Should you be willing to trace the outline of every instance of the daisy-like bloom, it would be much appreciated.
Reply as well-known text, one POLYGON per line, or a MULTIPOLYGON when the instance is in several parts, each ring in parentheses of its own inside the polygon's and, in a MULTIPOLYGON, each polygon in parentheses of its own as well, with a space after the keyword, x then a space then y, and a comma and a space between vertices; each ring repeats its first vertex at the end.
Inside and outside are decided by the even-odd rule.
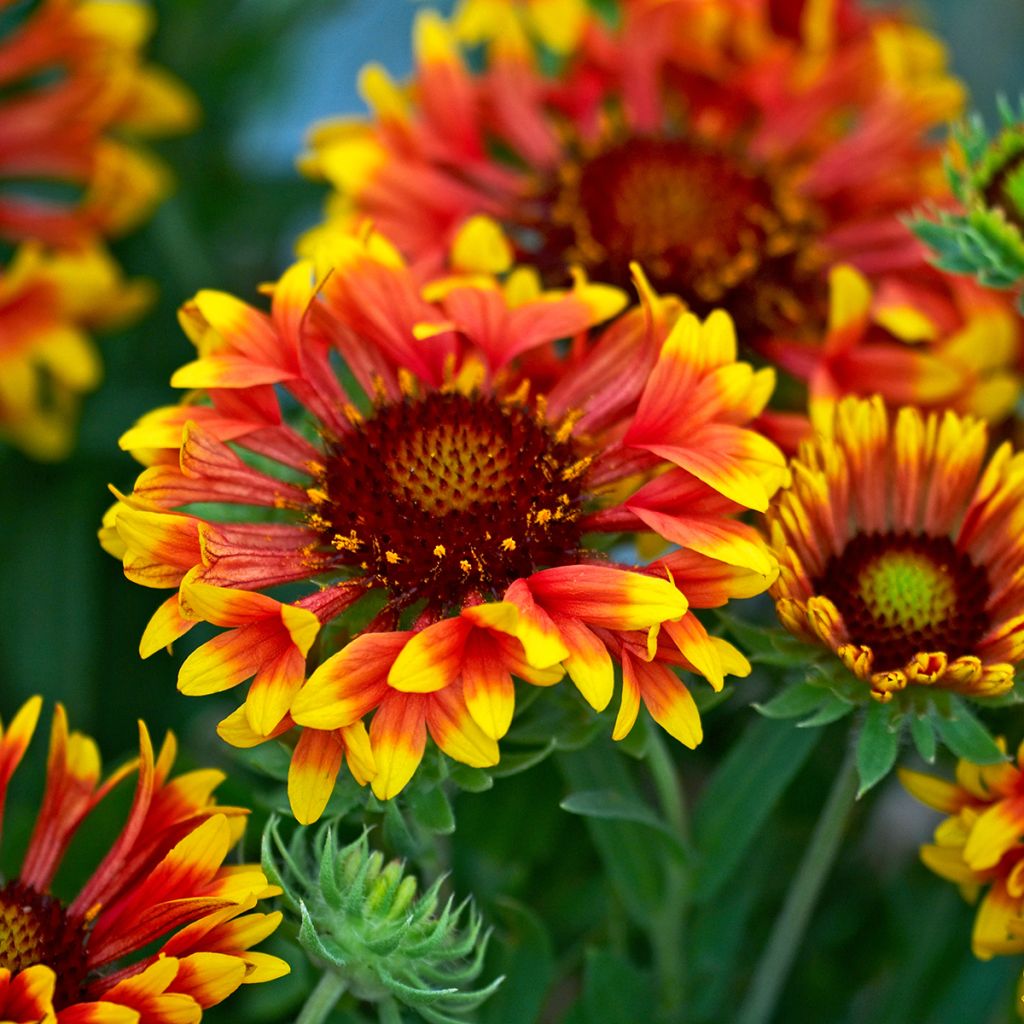
POLYGON ((921 847, 921 857, 926 866, 940 876, 956 883, 969 901, 975 902, 984 889, 975 920, 972 938, 973 953, 980 958, 1024 952, 1024 770, 1024 744, 1017 751, 1016 761, 982 767, 965 760, 958 761, 955 783, 921 773, 900 769, 900 779, 907 790, 918 800, 948 816, 935 830, 934 843, 921 847))
POLYGON ((891 410, 909 404, 926 411, 949 410, 999 423, 1010 415, 1021 392, 1022 325, 1009 299, 966 280, 923 268, 911 275, 886 275, 874 284, 851 266, 839 265, 830 272, 830 313, 827 331, 821 341, 771 340, 761 350, 777 365, 807 383, 810 419, 827 429, 837 401, 845 395, 881 395, 891 410))
POLYGON ((482 213, 495 219, 514 243, 519 261, 539 267, 547 284, 563 284, 568 265, 579 264, 596 280, 625 286, 633 259, 640 263, 658 288, 680 295, 700 315, 718 306, 729 311, 744 342, 820 328, 827 303, 821 269, 842 258, 870 270, 921 262, 920 249, 893 214, 945 190, 936 152, 926 134, 959 110, 962 89, 945 74, 942 46, 925 32, 893 15, 865 11, 853 2, 778 0, 625 0, 613 25, 582 1, 557 4, 573 12, 567 39, 540 54, 535 5, 515 0, 469 0, 451 25, 429 12, 416 23, 416 73, 408 86, 396 84, 376 65, 365 69, 361 86, 374 115, 369 123, 344 118, 316 127, 302 167, 335 187, 326 224, 306 238, 307 247, 367 216, 413 261, 439 267, 467 217, 482 213), (462 42, 486 41, 480 71, 472 69, 462 42))
POLYGON ((993 696, 1012 688, 1014 665, 1024 657, 1024 584, 1020 568, 1024 554, 1024 458, 1004 443, 986 465, 987 430, 983 421, 950 413, 928 415, 907 406, 891 414, 878 396, 867 400, 845 398, 837 404, 829 431, 802 445, 792 464, 793 485, 778 495, 767 515, 772 547, 780 563, 780 575, 772 590, 780 620, 790 632, 809 642, 827 646, 883 702, 907 686, 933 686, 975 696, 993 696))
MULTIPOLYGON (((0 885, 0 1019, 17 1024, 192 1024, 243 984, 269 981, 289 972, 281 959, 249 949, 275 930, 281 914, 251 913, 259 898, 277 894, 257 865, 224 865, 225 856, 242 835, 246 810, 216 805, 211 794, 223 777, 218 771, 198 770, 171 778, 176 743, 169 734, 157 756, 141 722, 139 758, 103 779, 98 751, 92 739, 68 730, 64 709, 58 704, 54 714, 42 804, 17 877, 0 885), (67 902, 50 887, 72 840, 99 802, 120 782, 136 776, 134 800, 121 831, 81 891, 67 902)), ((26 703, 0 735, 0 811, 11 779, 33 735, 42 703, 37 696, 26 703)))
POLYGON ((99 235, 119 234, 135 226, 166 193, 170 179, 162 164, 132 140, 184 131, 196 120, 193 97, 169 73, 145 63, 140 50, 153 30, 153 13, 148 4, 134 0, 42 0, 29 4, 3 4, 0 45, 0 238, 15 241, 32 237, 54 246, 75 245, 99 235))
POLYGON ((0 437, 15 444, 36 458, 53 459, 65 456, 72 442, 80 397, 99 383, 102 368, 89 333, 133 319, 150 301, 150 288, 143 282, 125 282, 117 265, 103 249, 95 246, 52 253, 28 242, 18 249, 9 267, 0 271, 0 437))
MULTIPOLYGON (((722 312, 703 323, 639 281, 644 303, 601 332, 594 326, 622 309, 622 294, 579 277, 568 291, 542 291, 533 272, 437 279, 424 284, 382 237, 341 238, 328 271, 299 262, 274 287, 269 316, 221 292, 202 292, 182 310, 182 323, 200 352, 172 381, 192 391, 186 404, 156 411, 127 433, 121 445, 152 464, 109 516, 102 536, 132 581, 177 591, 156 614, 142 641, 142 654, 154 653, 203 619, 228 630, 187 657, 178 684, 188 694, 213 693, 255 677, 243 707, 222 724, 222 736, 249 746, 301 724, 290 781, 293 808, 302 821, 319 816, 344 755, 356 777, 387 798, 404 787, 423 754, 427 733, 449 755, 473 766, 493 765, 514 710, 514 678, 550 686, 566 673, 599 711, 613 696, 613 666, 625 644, 641 639, 637 663, 655 660, 665 623, 680 655, 719 686, 724 670, 745 667, 726 644, 708 637, 687 606, 710 606, 765 589, 776 569, 754 530, 734 518, 745 508, 764 509, 786 472, 776 447, 744 426, 767 403, 774 375, 737 362, 734 328, 722 312), (688 557, 638 570, 604 554, 610 537, 648 531, 686 547, 688 557), (312 590, 296 600, 270 593, 280 584, 300 582, 312 590), (249 507, 225 520, 213 518, 211 503, 249 507), (294 429, 282 420, 282 395, 296 412, 294 429), (317 669, 303 688, 309 652, 317 669), (361 720, 373 711, 368 741, 361 720)), ((661 678, 656 698, 630 677, 624 699, 641 692, 655 718, 690 746, 700 740, 699 717, 681 680, 661 678)), ((455 248, 487 247, 496 240, 486 223, 475 223, 455 248)))

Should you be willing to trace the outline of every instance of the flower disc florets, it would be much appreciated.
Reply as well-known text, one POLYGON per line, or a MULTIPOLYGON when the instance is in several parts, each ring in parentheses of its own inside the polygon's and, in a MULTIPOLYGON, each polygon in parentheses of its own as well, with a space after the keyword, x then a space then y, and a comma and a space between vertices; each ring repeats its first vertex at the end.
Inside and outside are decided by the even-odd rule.
POLYGON ((826 322, 822 268, 842 257, 875 267, 920 264, 918 249, 894 215, 916 201, 943 192, 938 150, 927 138, 929 127, 957 114, 963 89, 945 73, 940 45, 909 22, 852 3, 817 9, 794 25, 778 17, 779 4, 765 0, 739 4, 732 0, 633 0, 615 5, 614 20, 586 2, 558 4, 558 45, 534 15, 543 5, 464 0, 450 23, 427 11, 416 25, 416 70, 408 89, 393 82, 379 66, 367 67, 361 84, 373 116, 363 127, 347 119, 316 126, 302 166, 337 189, 326 223, 306 240, 312 252, 317 241, 368 216, 415 262, 438 266, 469 219, 482 213, 494 219, 512 241, 519 259, 538 268, 549 284, 562 285, 572 264, 582 265, 596 280, 623 286, 636 259, 659 287, 679 295, 701 315, 717 304, 729 311, 747 345, 764 336, 810 336, 826 322))
POLYGON ((580 556, 583 480, 588 463, 566 429, 561 439, 535 404, 476 393, 464 394, 452 391, 413 396, 382 405, 343 438, 325 447, 323 468, 309 492, 316 504, 309 520, 339 563, 358 569, 386 589, 397 609, 422 599, 431 609, 458 609, 471 594, 501 593, 515 580, 547 565, 570 564, 580 556))
POLYGON ((1014 664, 1024 658, 1024 592, 1013 570, 1023 558, 1021 535, 1014 525, 1024 513, 1024 458, 1004 444, 984 467, 987 432, 982 422, 946 414, 941 418, 906 407, 893 417, 878 397, 870 400, 844 399, 836 407, 827 433, 802 446, 793 464, 794 486, 780 493, 768 514, 773 546, 783 567, 773 592, 782 623, 795 635, 830 648, 879 701, 887 701, 907 686, 935 686, 974 696, 998 695, 1013 687, 1014 664))

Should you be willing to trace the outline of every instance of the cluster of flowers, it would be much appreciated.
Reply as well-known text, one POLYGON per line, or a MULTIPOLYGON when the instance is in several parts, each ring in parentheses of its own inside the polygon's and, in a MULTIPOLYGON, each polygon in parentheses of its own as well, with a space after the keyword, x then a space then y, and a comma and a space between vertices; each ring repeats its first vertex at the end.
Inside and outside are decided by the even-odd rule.
MULTIPOLYGON (((100 539, 135 584, 170 591, 141 638, 143 657, 167 648, 202 622, 219 629, 180 665, 179 689, 194 696, 250 685, 218 733, 238 748, 283 740, 291 749, 288 797, 300 823, 321 817, 342 766, 385 801, 411 781, 431 739, 449 757, 477 768, 497 765, 520 686, 551 687, 567 678, 597 713, 618 699, 611 735, 626 737, 643 707, 664 730, 691 748, 703 738, 699 709, 680 671, 702 677, 715 689, 751 670, 740 650, 707 630, 695 612, 771 590, 783 625, 851 671, 867 704, 945 690, 980 698, 1006 693, 1024 649, 1024 459, 1006 443, 989 456, 989 425, 1004 432, 1021 391, 1022 321, 1008 297, 936 270, 900 216, 924 201, 950 204, 932 129, 959 113, 963 95, 936 40, 906 19, 845 0, 620 0, 612 12, 581 0, 464 0, 451 22, 428 11, 416 21, 416 72, 402 85, 370 66, 361 79, 372 117, 320 125, 301 166, 333 187, 324 222, 302 239, 296 261, 269 287, 266 310, 219 291, 199 291, 179 315, 197 356, 171 379, 185 399, 145 415, 120 441, 145 468, 105 517, 100 539)), ((107 153, 129 159, 106 129, 174 122, 185 101, 163 78, 141 70, 122 37, 103 61, 87 45, 104 27, 94 3, 52 2, 35 16, 74 19, 74 30, 24 28, 0 53, 0 75, 37 67, 57 37, 114 91, 84 148, 47 153, 0 146, 0 167, 79 176, 88 186, 72 210, 0 203, 0 231, 83 245, 69 254, 23 249, 0 285, 18 311, 20 373, 49 365, 54 334, 70 345, 63 319, 39 346, 25 281, 47 281, 48 311, 61 284, 87 280, 61 260, 98 260, 95 231, 128 222, 154 179, 136 158, 111 211, 107 153)), ((44 895, 51 876, 30 849, 17 898, 88 933, 75 992, 60 996, 59 1020, 75 1020, 76 998, 117 1002, 140 985, 209 1005, 239 982, 273 977, 277 963, 235 948, 227 923, 268 890, 258 872, 217 874, 238 812, 210 810, 206 772, 161 848, 139 855, 152 876, 203 840, 204 881, 181 869, 197 908, 157 955, 96 981, 93 971, 156 937, 109 946, 112 923, 157 891, 153 882, 117 898, 105 867, 65 911, 44 895)), ((954 816, 925 861, 959 883, 996 880, 979 917, 981 950, 1023 948, 1016 768, 965 768, 958 788, 907 775, 912 791, 954 816)), ((168 767, 152 760, 144 737, 137 805, 111 858, 121 880, 168 767)), ((8 400, 6 369, 0 387, 0 423, 36 450, 53 450, 31 387, 8 400)), ((10 954, 9 1000, 53 1000, 53 970, 33 949, 10 954)), ((54 95, 69 104, 79 81, 71 72, 54 95)))
POLYGON ((0 436, 40 459, 64 458, 72 446, 81 396, 98 385, 102 371, 91 333, 122 325, 140 316, 152 298, 148 281, 126 280, 104 241, 124 234, 145 219, 169 189, 170 175, 160 162, 140 146, 139 140, 181 132, 196 120, 196 104, 186 89, 164 70, 145 63, 141 50, 153 29, 153 11, 138 0, 45 0, 31 4, 0 3, 0 382, 0 436))

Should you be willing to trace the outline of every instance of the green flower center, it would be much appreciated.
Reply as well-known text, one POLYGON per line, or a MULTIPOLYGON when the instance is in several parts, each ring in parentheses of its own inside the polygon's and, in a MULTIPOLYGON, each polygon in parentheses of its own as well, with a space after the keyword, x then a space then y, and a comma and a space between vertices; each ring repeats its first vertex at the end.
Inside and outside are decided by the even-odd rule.
POLYGON ((948 620, 955 610, 957 599, 956 586, 947 563, 937 563, 921 552, 896 550, 884 552, 862 569, 858 583, 859 595, 875 621, 910 631, 921 630, 937 626, 948 620))
POLYGON ((973 653, 988 627, 987 603, 989 595, 988 575, 946 537, 891 532, 858 534, 849 541, 841 554, 830 559, 820 577, 814 581, 816 590, 829 598, 841 613, 852 643, 869 647, 874 653, 874 671, 900 670, 918 653, 945 652, 950 660, 973 653))

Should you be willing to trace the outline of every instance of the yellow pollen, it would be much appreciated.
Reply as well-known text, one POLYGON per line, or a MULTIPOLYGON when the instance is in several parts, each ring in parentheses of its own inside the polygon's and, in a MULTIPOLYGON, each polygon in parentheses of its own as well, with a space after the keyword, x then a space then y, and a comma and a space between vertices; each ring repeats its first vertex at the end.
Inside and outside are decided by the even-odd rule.
MULTIPOLYGON (((530 391, 530 380, 524 379, 513 393, 505 399, 505 403, 511 405, 525 405, 529 397, 530 391)), ((541 401, 540 395, 536 401, 541 401)))
POLYGON ((516 543, 514 539, 510 537, 506 537, 501 543, 502 549, 506 551, 514 551, 516 548, 516 543))
POLYGON ((399 387, 403 395, 407 397, 416 397, 418 393, 418 386, 416 378, 407 368, 401 367, 398 371, 398 381, 399 387))
POLYGON ((433 552, 434 556, 438 558, 443 558, 446 554, 446 547, 442 544, 438 544, 434 547, 433 552))
POLYGON ((328 495, 324 490, 318 487, 311 487, 306 490, 307 495, 312 502, 316 504, 322 504, 328 501, 328 495))
POLYGON ((542 509, 535 513, 535 520, 540 525, 547 525, 553 517, 553 515, 551 511, 547 509, 542 509))
POLYGON ((590 465, 591 459, 588 457, 579 460, 562 470, 561 479, 567 481, 575 479, 582 475, 590 465))
POLYGON ((311 528, 321 530, 329 528, 330 524, 325 518, 318 513, 309 513, 306 519, 311 528))
POLYGON ((364 422, 364 418, 360 411, 351 403, 344 403, 342 410, 345 416, 352 425, 357 426, 364 422))
POLYGON ((472 567, 470 562, 466 559, 462 559, 459 564, 462 571, 467 574, 471 572, 472 567))
POLYGON ((305 468, 310 475, 316 477, 321 477, 326 471, 326 467, 321 463, 315 460, 310 460, 305 463, 305 468))
POLYGON ((576 424, 582 416, 582 410, 571 410, 564 418, 558 427, 555 436, 556 441, 563 443, 569 440, 572 434, 576 424))
POLYGON ((336 549, 345 551, 354 552, 361 546, 361 542, 353 531, 347 537, 339 533, 335 534, 331 543, 336 549))
POLYGON ((400 560, 400 556, 395 552, 389 550, 385 552, 385 557, 388 563, 393 565, 398 563, 400 560))

